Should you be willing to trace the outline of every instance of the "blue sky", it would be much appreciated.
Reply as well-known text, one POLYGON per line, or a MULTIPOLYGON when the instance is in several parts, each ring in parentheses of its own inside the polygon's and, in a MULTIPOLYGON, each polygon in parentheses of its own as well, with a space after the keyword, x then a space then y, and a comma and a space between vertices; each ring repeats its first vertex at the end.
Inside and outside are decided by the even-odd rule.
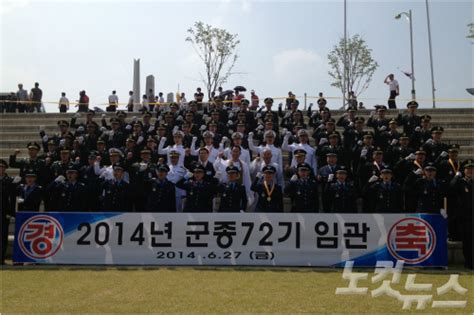
MULTIPOLYGON (((290 90, 299 95, 316 95, 321 91, 330 96, 340 96, 340 92, 330 86, 331 80, 327 73, 327 54, 343 33, 343 1, 94 1, 56 1, 0 0, 0 18, 1 22, 0 57, 1 62, 0 91, 5 92, 16 90, 17 83, 21 82, 29 89, 37 80, 44 92, 44 100, 57 101, 63 90, 72 102, 78 98, 78 90, 86 89, 93 103, 104 103, 112 90, 117 89, 120 101, 126 102, 128 92, 132 87, 133 58, 141 58, 142 89, 146 75, 155 74, 156 90, 164 92, 176 92, 178 84, 189 98, 197 86, 204 86, 199 81, 199 73, 203 67, 186 38, 186 30, 197 20, 238 33, 241 44, 239 48, 240 57, 235 68, 240 74, 233 76, 225 88, 231 88, 238 84, 255 90, 261 98, 268 96, 284 96, 290 90)), ((407 20, 394 20, 396 13, 412 9, 414 25, 416 90, 418 99, 430 99, 431 93, 425 1, 349 1, 348 6, 348 34, 361 34, 373 50, 373 56, 380 66, 374 75, 372 85, 359 97, 375 99, 363 101, 367 106, 386 102, 388 89, 383 83, 384 76, 392 72, 398 77, 401 89, 401 98, 410 98, 411 81, 399 71, 410 70, 409 31, 407 20)), ((468 31, 467 24, 474 20, 474 9, 472 1, 430 1, 430 8, 437 98, 470 99, 464 88, 473 87, 473 45, 465 37, 468 31)), ((340 107, 340 101, 330 101, 331 108, 340 107)), ((472 106, 472 102, 454 103, 458 106, 472 106)), ((421 106, 431 107, 431 102, 421 100, 421 106)), ((439 106, 453 106, 453 103, 440 102, 439 106)))

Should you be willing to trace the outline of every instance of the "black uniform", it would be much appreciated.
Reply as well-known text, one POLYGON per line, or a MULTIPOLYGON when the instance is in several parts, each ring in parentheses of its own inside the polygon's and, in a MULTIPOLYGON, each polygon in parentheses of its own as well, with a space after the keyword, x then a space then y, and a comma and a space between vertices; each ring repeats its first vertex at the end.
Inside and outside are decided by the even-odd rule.
POLYGON ((319 205, 318 194, 318 187, 317 183, 315 179, 299 179, 295 181, 290 181, 288 185, 284 189, 285 193, 291 198, 292 205, 291 212, 305 212, 314 213, 318 212, 319 205))
POLYGON ((368 205, 363 208, 364 212, 383 213, 403 213, 402 196, 402 192, 400 184, 396 183, 392 181, 386 184, 381 181, 377 181, 377 182, 367 185, 364 191, 367 197, 366 199, 370 201, 368 205))
POLYGON ((24 178, 26 170, 31 170, 38 175, 39 184, 45 184, 46 179, 44 175, 45 171, 45 161, 39 158, 33 159, 28 158, 22 159, 17 159, 16 155, 10 155, 9 161, 10 167, 15 168, 19 168, 20 172, 19 176, 24 178))
POLYGON ((123 180, 120 181, 114 180, 105 181, 102 185, 102 190, 100 198, 101 202, 101 211, 108 212, 132 212, 132 200, 130 190, 130 185, 123 180))
POLYGON ((188 180, 184 178, 176 183, 176 187, 180 188, 186 191, 186 199, 184 208, 182 212, 212 212, 213 208, 212 201, 215 195, 217 186, 215 181, 202 181, 198 182, 192 179, 188 180))
POLYGON ((456 176, 450 181, 450 188, 457 196, 460 207, 460 213, 462 220, 462 232, 463 252, 465 260, 465 267, 467 268, 474 269, 473 258, 473 205, 472 207, 474 182, 464 177, 456 176))
POLYGON ((68 182, 63 183, 53 182, 50 187, 50 194, 49 211, 72 212, 76 212, 87 211, 88 207, 88 200, 87 189, 83 183, 77 182, 73 184, 68 182))
POLYGON ((220 201, 219 212, 238 212, 247 208, 247 203, 248 201, 246 191, 244 186, 235 182, 230 182, 225 184, 221 184, 218 186, 218 190, 220 197, 220 201))
POLYGON ((40 186, 35 184, 35 185, 29 187, 22 184, 17 187, 16 191, 16 195, 20 197, 20 201, 24 201, 18 203, 18 211, 33 211, 38 212, 42 201, 45 197, 45 193, 44 189, 40 186))
POLYGON ((417 178, 415 174, 411 173, 407 179, 406 184, 406 189, 411 191, 416 197, 416 211, 420 213, 432 213, 439 214, 441 209, 443 208, 443 198, 446 194, 446 185, 438 180, 429 181, 424 178, 417 178))
POLYGON ((13 179, 5 174, 0 180, 1 202, 1 207, 0 211, 1 219, 1 234, 0 232, 1 240, 1 247, 2 245, 0 260, 0 264, 3 264, 4 262, 6 251, 8 244, 8 230, 10 218, 6 216, 14 216, 15 212, 15 184, 12 183, 13 179))
POLYGON ((145 194, 146 198, 145 211, 148 212, 176 212, 176 206, 175 187, 173 183, 166 179, 162 181, 157 179, 153 179, 148 181, 145 186, 145 194))
MULTIPOLYGON (((258 212, 283 212, 283 199, 282 188, 278 184, 274 183, 275 187, 270 197, 267 192, 263 183, 263 180, 257 178, 252 182, 251 190, 258 194, 258 199, 255 211, 258 212)), ((270 192, 272 188, 272 184, 269 184, 268 189, 269 187, 270 192)))
POLYGON ((325 194, 327 194, 330 202, 330 212, 335 213, 353 213, 357 212, 356 201, 357 194, 354 186, 352 182, 348 182, 342 183, 337 181, 327 186, 325 194))

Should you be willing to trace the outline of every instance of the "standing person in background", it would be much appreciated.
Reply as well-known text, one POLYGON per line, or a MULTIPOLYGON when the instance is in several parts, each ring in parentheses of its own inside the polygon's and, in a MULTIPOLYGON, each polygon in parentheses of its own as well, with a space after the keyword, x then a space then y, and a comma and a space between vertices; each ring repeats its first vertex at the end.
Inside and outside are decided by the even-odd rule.
POLYGON ((117 108, 119 100, 118 101, 118 96, 116 95, 116 91, 114 90, 110 96, 108 98, 109 106, 106 107, 106 111, 109 112, 115 112, 117 108))
POLYGON ((66 113, 69 109, 69 101, 67 97, 65 92, 62 92, 59 100, 58 107, 60 112, 62 113, 66 113))
POLYGON ((157 103, 156 100, 155 94, 153 90, 153 89, 149 88, 151 89, 148 90, 147 97, 149 101, 149 111, 152 112, 154 111, 156 103, 157 103))
POLYGON ((28 92, 24 89, 23 88, 23 84, 19 83, 21 84, 18 84, 18 90, 16 94, 17 99, 19 102, 17 106, 18 108, 18 112, 22 113, 26 111, 27 111, 28 101, 29 97, 28 96, 28 92))
POLYGON ((89 98, 86 94, 86 91, 82 90, 84 91, 80 91, 79 95, 80 95, 79 101, 77 105, 75 106, 78 106, 78 112, 87 112, 89 107, 89 98))
POLYGON ((397 109, 395 100, 398 95, 399 95, 399 86, 398 81, 394 78, 394 74, 390 74, 385 78, 384 83, 389 86, 390 94, 388 101, 388 105, 389 109, 397 109))
POLYGON ((254 90, 251 90, 251 105, 249 109, 253 111, 257 110, 259 105, 259 97, 256 95, 254 90))
POLYGON ((204 96, 204 93, 201 92, 201 88, 199 86, 196 93, 194 93, 194 98, 198 105, 198 110, 202 110, 202 104, 204 96))
POLYGON ((38 113, 41 112, 42 96, 42 91, 39 87, 39 83, 37 81, 35 84, 35 87, 31 89, 32 96, 31 97, 32 104, 31 105, 30 112, 33 112, 35 107, 38 113))
POLYGON ((187 106, 187 102, 184 91, 183 94, 182 92, 180 98, 179 102, 179 106, 180 110, 182 110, 186 108, 187 106))
POLYGON ((127 111, 129 112, 133 112, 133 91, 129 91, 129 98, 127 106, 127 111))

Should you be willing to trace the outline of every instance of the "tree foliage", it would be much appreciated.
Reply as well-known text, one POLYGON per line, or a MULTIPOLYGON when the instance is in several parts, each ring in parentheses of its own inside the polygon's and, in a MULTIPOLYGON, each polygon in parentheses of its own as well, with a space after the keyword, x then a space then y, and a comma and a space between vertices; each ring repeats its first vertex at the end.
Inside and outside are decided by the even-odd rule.
POLYGON ((372 79, 374 73, 378 67, 378 63, 373 59, 371 54, 372 50, 368 48, 368 46, 363 38, 358 35, 355 35, 347 39, 347 51, 346 74, 346 83, 343 87, 344 65, 344 38, 341 38, 339 42, 328 55, 330 69, 328 73, 334 80, 331 85, 341 89, 342 94, 347 94, 347 88, 355 93, 356 96, 365 91, 368 87, 372 79))
POLYGON ((469 33, 466 37, 470 39, 474 39, 474 23, 471 23, 467 25, 469 28, 469 33))
POLYGON ((194 27, 188 29, 189 36, 185 39, 192 44, 194 49, 204 64, 205 68, 205 74, 200 73, 201 79, 206 86, 209 98, 214 91, 220 86, 225 83, 232 74, 232 70, 238 58, 236 51, 240 42, 237 38, 238 34, 230 34, 227 30, 213 27, 200 21, 194 23, 194 27))

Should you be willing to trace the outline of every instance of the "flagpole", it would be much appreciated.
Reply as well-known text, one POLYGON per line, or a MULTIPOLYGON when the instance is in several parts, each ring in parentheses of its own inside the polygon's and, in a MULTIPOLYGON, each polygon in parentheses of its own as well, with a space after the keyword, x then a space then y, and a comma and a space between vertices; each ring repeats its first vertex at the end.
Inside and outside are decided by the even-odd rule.
POLYGON ((342 88, 343 94, 343 104, 342 109, 346 108, 345 107, 346 99, 346 86, 347 58, 347 11, 347 2, 348 1, 344 0, 344 44, 343 73, 343 90, 342 88))
POLYGON ((430 22, 429 7, 428 0, 425 1, 426 7, 427 21, 428 31, 429 51, 430 61, 432 90, 432 98, 433 108, 436 108, 435 97, 435 92, 434 73, 433 63, 432 48, 431 33, 430 22))

